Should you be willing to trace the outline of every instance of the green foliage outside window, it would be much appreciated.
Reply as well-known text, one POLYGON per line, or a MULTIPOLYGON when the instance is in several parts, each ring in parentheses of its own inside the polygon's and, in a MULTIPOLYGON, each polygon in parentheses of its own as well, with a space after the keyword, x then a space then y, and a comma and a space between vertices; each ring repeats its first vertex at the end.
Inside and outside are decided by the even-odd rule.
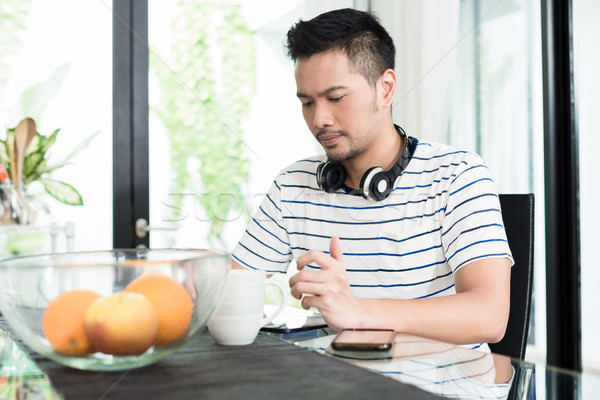
POLYGON ((173 171, 170 204, 175 212, 180 207, 185 196, 176 194, 193 192, 210 221, 209 241, 222 241, 221 234, 226 221, 233 211, 241 211, 245 203, 242 188, 248 179, 248 162, 247 149, 242 137, 242 126, 250 111, 250 99, 256 91, 256 72, 255 47, 252 35, 244 20, 242 5, 236 1, 205 1, 179 0, 177 4, 177 11, 172 18, 172 38, 169 55, 157 54, 152 48, 150 52, 150 67, 159 79, 160 104, 152 109, 160 118, 167 130, 171 145, 171 160, 173 171))
POLYGON ((25 34, 25 21, 31 5, 32 0, 2 0, 0 3, 0 49, 2 49, 2 55, 0 58, 0 103, 3 99, 3 95, 6 91, 9 78, 13 72, 15 60, 22 46, 22 41, 25 34))

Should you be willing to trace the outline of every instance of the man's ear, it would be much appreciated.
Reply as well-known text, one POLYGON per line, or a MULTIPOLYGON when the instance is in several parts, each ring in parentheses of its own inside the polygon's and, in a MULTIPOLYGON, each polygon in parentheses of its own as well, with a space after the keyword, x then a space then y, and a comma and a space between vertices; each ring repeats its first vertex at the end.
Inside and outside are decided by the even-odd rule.
POLYGON ((382 102, 382 106, 386 107, 391 106, 394 99, 396 88, 396 76, 394 70, 390 69, 385 70, 377 81, 381 91, 380 100, 382 102))

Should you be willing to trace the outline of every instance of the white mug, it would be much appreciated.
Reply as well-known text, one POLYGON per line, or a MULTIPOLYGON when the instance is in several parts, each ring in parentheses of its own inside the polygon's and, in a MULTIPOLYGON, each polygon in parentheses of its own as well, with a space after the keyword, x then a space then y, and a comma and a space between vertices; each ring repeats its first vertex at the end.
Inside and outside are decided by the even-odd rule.
POLYGON ((208 323, 208 329, 215 342, 224 345, 244 345, 252 343, 258 334, 259 330, 282 312, 286 304, 286 288, 276 281, 268 280, 264 271, 234 269, 229 272, 222 299, 208 323), (281 291, 281 303, 276 311, 269 316, 263 317, 265 297, 265 288, 268 284, 275 286, 281 291))

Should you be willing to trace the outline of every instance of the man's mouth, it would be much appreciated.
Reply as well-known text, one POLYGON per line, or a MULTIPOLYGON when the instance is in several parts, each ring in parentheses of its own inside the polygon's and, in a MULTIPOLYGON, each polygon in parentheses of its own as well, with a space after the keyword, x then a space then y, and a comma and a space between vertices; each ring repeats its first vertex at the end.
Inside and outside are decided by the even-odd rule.
POLYGON ((335 132, 327 131, 319 131, 316 136, 317 140, 321 143, 323 147, 330 147, 336 145, 339 140, 343 135, 343 133, 342 132, 334 131, 335 132))

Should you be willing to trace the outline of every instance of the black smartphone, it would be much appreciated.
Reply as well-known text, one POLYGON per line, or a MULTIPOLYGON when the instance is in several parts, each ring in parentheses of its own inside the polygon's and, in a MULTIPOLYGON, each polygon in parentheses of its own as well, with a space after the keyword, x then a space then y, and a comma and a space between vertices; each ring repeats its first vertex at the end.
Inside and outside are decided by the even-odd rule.
POLYGON ((331 347, 335 350, 348 351, 388 351, 392 348, 396 334, 394 330, 390 329, 342 329, 336 336, 331 343, 331 347))

